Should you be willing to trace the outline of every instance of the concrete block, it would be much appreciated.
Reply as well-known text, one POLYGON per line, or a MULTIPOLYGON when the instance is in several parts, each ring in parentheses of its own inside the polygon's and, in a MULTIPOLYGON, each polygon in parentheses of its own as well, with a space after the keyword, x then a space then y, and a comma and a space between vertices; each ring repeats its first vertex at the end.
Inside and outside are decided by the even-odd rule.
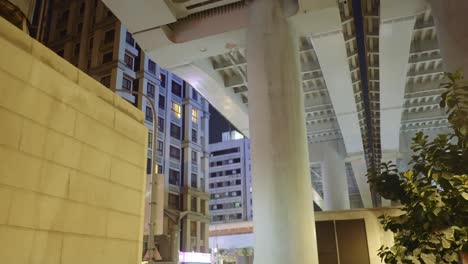
POLYGON ((79 166, 80 170, 94 175, 108 180, 110 174, 111 168, 111 156, 88 145, 84 144, 83 143, 81 151, 81 156, 79 166))
POLYGON ((29 264, 61 264, 61 255, 63 235, 64 234, 42 231, 35 231, 30 258, 29 264))
POLYGON ((109 211, 108 215, 107 224, 107 237, 116 238, 139 241, 140 230, 143 226, 142 227, 143 222, 143 218, 141 217, 113 211, 109 211))
POLYGON ((140 144, 146 144, 147 139, 148 135, 148 129, 140 124, 140 123, 123 112, 117 111, 115 117, 115 129, 140 144))
POLYGON ((49 160, 54 161, 62 165, 74 168, 78 168, 79 160, 80 162, 81 147, 81 143, 75 139, 58 133, 49 129, 47 136, 44 157, 49 160))
POLYGON ((22 49, 27 52, 30 52, 32 47, 32 39, 25 33, 15 26, 13 25, 2 17, 0 17, 0 37, 5 39, 12 43, 16 46, 22 49))
POLYGON ((64 231, 66 232, 104 237, 106 230, 106 221, 107 213, 105 209, 99 208, 77 203, 69 203, 65 208, 64 206, 65 211, 63 214, 65 215, 64 226, 64 231))
POLYGON ((21 190, 15 190, 13 194, 12 200, 9 213, 8 222, 7 220, 8 225, 30 228, 37 228, 37 223, 36 218, 39 212, 38 210, 37 203, 38 195, 33 192, 21 190))
POLYGON ((2 58, 0 61, 0 71, 4 71, 12 75, 21 80, 28 81, 31 73, 32 55, 21 48, 16 46, 11 42, 3 38, 0 38, 0 47, 2 47, 0 50, 0 58, 2 58))
POLYGON ((41 61, 40 59, 34 58, 32 62, 32 66, 31 75, 29 81, 30 84, 38 89, 60 101, 67 102, 80 95, 79 91, 80 87, 76 83, 65 76, 59 73, 48 65, 41 61))
POLYGON ((6 224, 8 219, 9 211, 13 194, 13 191, 3 186, 0 186, 0 212, 2 212, 0 215, 0 225, 2 224, 6 224))
POLYGON ((87 90, 94 95, 95 95, 110 104, 113 104, 113 99, 114 93, 106 87, 96 80, 87 74, 81 71, 79 71, 78 76, 78 85, 83 88, 87 90))
POLYGON ((70 235, 65 235, 63 240, 62 259, 62 264, 95 264, 112 263, 108 261, 108 257, 105 253, 105 249, 106 241, 105 239, 89 237, 78 236, 70 235))
POLYGON ((142 145, 130 140, 122 135, 118 135, 119 139, 119 144, 115 145, 115 155, 118 157, 142 168, 146 167, 146 162, 147 148, 142 145))
POLYGON ((44 161, 42 165, 40 178, 39 189, 40 192, 59 197, 64 198, 68 197, 69 177, 70 169, 48 161, 44 161))
POLYGON ((2 129, 0 129, 0 145, 5 145, 9 146, 13 148, 18 148, 20 139, 22 124, 23 121, 21 116, 15 114, 5 109, 0 109, 0 121, 2 125, 2 129))
POLYGON ((3 146, 0 146, 0 167, 0 184, 2 184, 32 190, 38 190, 40 172, 41 164, 41 160, 39 159, 16 150, 10 149, 3 146))
POLYGON ((110 104, 103 100, 99 98, 94 98, 95 102, 94 101, 96 109, 94 113, 93 117, 102 124, 104 124, 109 127, 112 128, 114 127, 115 113, 116 112, 114 107, 110 104))
POLYGON ((117 133, 111 129, 98 123, 97 121, 79 113, 77 116, 75 131, 75 136, 80 140, 94 146, 100 150, 109 153, 114 153, 115 148, 120 139, 117 133))
POLYGON ((64 232, 65 230, 65 225, 67 214, 73 202, 65 200, 60 198, 49 196, 44 195, 40 195, 37 200, 38 215, 35 216, 37 223, 38 228, 42 230, 50 230, 64 232))
POLYGON ((0 225, 0 263, 10 264, 11 263, 19 263, 24 264, 29 263, 29 259, 31 255, 31 250, 34 238, 35 230, 8 226, 0 225))
POLYGON ((109 197, 109 187, 110 183, 100 178, 75 171, 70 174, 69 195, 69 199, 90 204, 104 207, 107 206, 109 197))
POLYGON ((125 113, 139 122, 143 124, 144 124, 145 116, 143 112, 118 95, 114 94, 114 106, 121 111, 125 113))
POLYGON ((46 128, 34 122, 27 119, 24 119, 21 135, 20 150, 24 152, 29 153, 36 156, 42 156, 44 152, 47 130, 46 128))
POLYGON ((134 165, 118 159, 113 158, 112 163, 110 179, 115 182, 140 190, 144 187, 144 182, 146 173, 143 168, 134 165))
POLYGON ((36 40, 32 40, 32 55, 41 61, 45 64, 54 69, 58 73, 63 75, 70 80, 78 84, 78 69, 73 65, 58 55, 53 51, 36 40))
POLYGON ((76 113, 74 109, 61 102, 54 100, 51 106, 51 114, 49 120, 49 127, 50 127, 69 136, 73 136, 76 116, 76 113))
POLYGON ((109 208, 129 213, 136 215, 141 215, 141 209, 143 198, 141 197, 145 194, 142 192, 140 192, 118 185, 113 184, 110 188, 109 204, 109 208))
POLYGON ((127 241, 112 239, 107 239, 105 245, 104 250, 106 257, 107 255, 106 261, 113 264, 121 264, 136 263, 140 263, 141 259, 138 261, 141 253, 137 251, 137 245, 132 241, 127 241))

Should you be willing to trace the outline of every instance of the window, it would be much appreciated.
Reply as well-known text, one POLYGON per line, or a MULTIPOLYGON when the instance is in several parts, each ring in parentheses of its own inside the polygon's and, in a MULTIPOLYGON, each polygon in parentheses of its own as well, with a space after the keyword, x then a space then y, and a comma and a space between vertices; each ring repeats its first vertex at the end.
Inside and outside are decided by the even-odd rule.
POLYGON ((157 172, 158 174, 162 174, 163 172, 163 166, 158 164, 157 167, 157 172))
POLYGON ((148 71, 153 74, 156 74, 156 66, 155 62, 153 62, 150 58, 148 61, 148 71))
POLYGON ((147 167, 146 165, 147 170, 147 174, 151 174, 152 166, 152 160, 151 158, 147 158, 147 167))
POLYGON ((198 130, 192 129, 192 141, 196 143, 197 141, 197 136, 198 138, 197 132, 197 131, 198 130))
POLYGON ((197 152, 192 150, 191 160, 193 165, 197 165, 198 161, 197 163, 197 152))
POLYGON ((101 81, 100 79, 101 84, 102 84, 108 88, 110 88, 111 77, 112 76, 109 75, 101 77, 101 81))
POLYGON ((149 122, 152 122, 153 120, 153 114, 150 106, 146 106, 145 113, 145 120, 149 122))
POLYGON ((157 149, 158 153, 162 156, 164 145, 162 141, 158 140, 157 143, 157 149))
POLYGON ((169 209, 173 209, 178 210, 180 209, 179 202, 179 195, 174 194, 170 193, 168 195, 168 205, 169 209))
POLYGON ((193 188, 197 188, 197 174, 193 173, 191 175, 191 187, 193 188))
POLYGON ((179 119, 181 118, 181 106, 178 104, 174 102, 172 102, 172 107, 171 109, 175 116, 179 119))
POLYGON ((153 98, 154 98, 155 90, 155 86, 152 84, 148 82, 147 85, 147 93, 148 97, 153 98))
POLYGON ((63 49, 58 51, 57 50, 57 55, 61 56, 62 58, 64 55, 64 50, 63 49))
POLYGON ((80 34, 82 33, 83 25, 83 23, 79 23, 77 26, 77 33, 80 34))
POLYGON ((198 95, 197 91, 193 88, 192 89, 192 99, 196 101, 198 100, 198 95))
POLYGON ((198 121, 198 110, 194 108, 192 108, 192 122, 197 123, 198 121))
POLYGON ((169 184, 170 184, 174 185, 179 186, 180 182, 180 172, 172 169, 170 169, 169 172, 169 184))
POLYGON ((125 54, 124 57, 124 62, 127 67, 133 70, 134 64, 133 66, 134 62, 134 58, 128 54, 125 54))
POLYGON ((190 234, 192 237, 196 237, 197 230, 196 229, 196 222, 194 221, 190 221, 190 234))
POLYGON ((177 160, 180 160, 181 156, 180 149, 176 148, 178 147, 170 146, 170 157, 177 160))
POLYGON ((182 97, 182 86, 178 83, 174 81, 172 81, 172 93, 177 96, 180 97, 182 97))
POLYGON ((130 32, 127 31, 126 34, 126 43, 127 43, 132 46, 134 46, 135 41, 130 32))
POLYGON ((181 137, 181 128, 178 126, 172 123, 171 124, 170 133, 171 137, 178 139, 182 138, 181 137))
POLYGON ((132 90, 132 81, 130 79, 123 77, 122 84, 122 88, 123 88, 130 91, 132 90))
POLYGON ((191 211, 196 212, 197 212, 197 198, 195 197, 191 197, 191 211))
POLYGON ((152 132, 148 132, 148 148, 151 149, 153 148, 153 134, 152 132))
POLYGON ((78 57, 80 53, 80 43, 77 43, 74 48, 74 53, 75 57, 78 57))
MULTIPOLYGON (((205 214, 206 210, 206 202, 205 200, 201 200, 201 208, 200 212, 203 214, 205 214)), ((204 232, 204 228, 202 228, 203 232, 202 235, 204 232)), ((204 227, 204 224, 201 225, 204 227)))
POLYGON ((113 42, 114 41, 115 31, 113 28, 112 30, 108 30, 110 31, 105 32, 104 39, 104 44, 108 44, 113 42))
POLYGON ((105 64, 103 63, 107 63, 113 61, 113 52, 111 51, 112 52, 108 52, 103 55, 102 63, 105 64))
POLYGON ((159 108, 164 110, 165 108, 165 96, 164 96, 160 94, 159 95, 159 99, 158 104, 159 108))
POLYGON ((164 119, 160 117, 158 117, 158 131, 163 133, 164 131, 164 119))
POLYGON ((160 73, 160 83, 161 87, 164 87, 162 88, 166 87, 166 75, 162 73, 160 73))
POLYGON ((82 16, 84 14, 85 10, 85 3, 83 3, 85 2, 81 3, 79 11, 80 16, 82 16))

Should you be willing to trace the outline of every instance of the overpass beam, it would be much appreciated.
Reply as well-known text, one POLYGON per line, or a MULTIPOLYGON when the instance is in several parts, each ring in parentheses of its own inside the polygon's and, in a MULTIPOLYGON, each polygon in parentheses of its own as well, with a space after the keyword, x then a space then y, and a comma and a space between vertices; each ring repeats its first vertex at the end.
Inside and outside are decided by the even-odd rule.
POLYGON ((299 76, 298 49, 297 36, 288 23, 281 4, 287 1, 275 0, 256 0, 251 3, 249 13, 249 21, 247 39, 247 51, 249 90, 250 129, 252 152, 252 176, 255 240, 255 264, 267 264, 301 263, 318 264, 314 219, 312 192, 310 184, 303 97, 299 76))

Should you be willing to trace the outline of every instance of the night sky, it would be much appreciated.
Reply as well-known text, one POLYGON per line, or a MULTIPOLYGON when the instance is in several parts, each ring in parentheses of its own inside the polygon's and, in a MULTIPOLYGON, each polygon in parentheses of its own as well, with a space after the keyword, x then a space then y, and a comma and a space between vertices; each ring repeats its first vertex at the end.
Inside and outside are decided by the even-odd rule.
POLYGON ((209 107, 210 116, 209 123, 209 142, 210 144, 217 143, 222 141, 222 133, 227 131, 236 130, 237 130, 229 121, 210 104, 209 107))

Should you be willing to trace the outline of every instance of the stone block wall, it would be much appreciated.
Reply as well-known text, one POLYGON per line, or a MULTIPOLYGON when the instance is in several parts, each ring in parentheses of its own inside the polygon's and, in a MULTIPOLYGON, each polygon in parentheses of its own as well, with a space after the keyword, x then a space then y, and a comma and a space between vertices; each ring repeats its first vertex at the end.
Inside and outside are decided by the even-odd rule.
POLYGON ((0 263, 31 264, 98 264, 106 263, 119 264, 136 264, 141 262, 147 135, 143 113, 38 42, 32 39, 0 17, 0 263))

